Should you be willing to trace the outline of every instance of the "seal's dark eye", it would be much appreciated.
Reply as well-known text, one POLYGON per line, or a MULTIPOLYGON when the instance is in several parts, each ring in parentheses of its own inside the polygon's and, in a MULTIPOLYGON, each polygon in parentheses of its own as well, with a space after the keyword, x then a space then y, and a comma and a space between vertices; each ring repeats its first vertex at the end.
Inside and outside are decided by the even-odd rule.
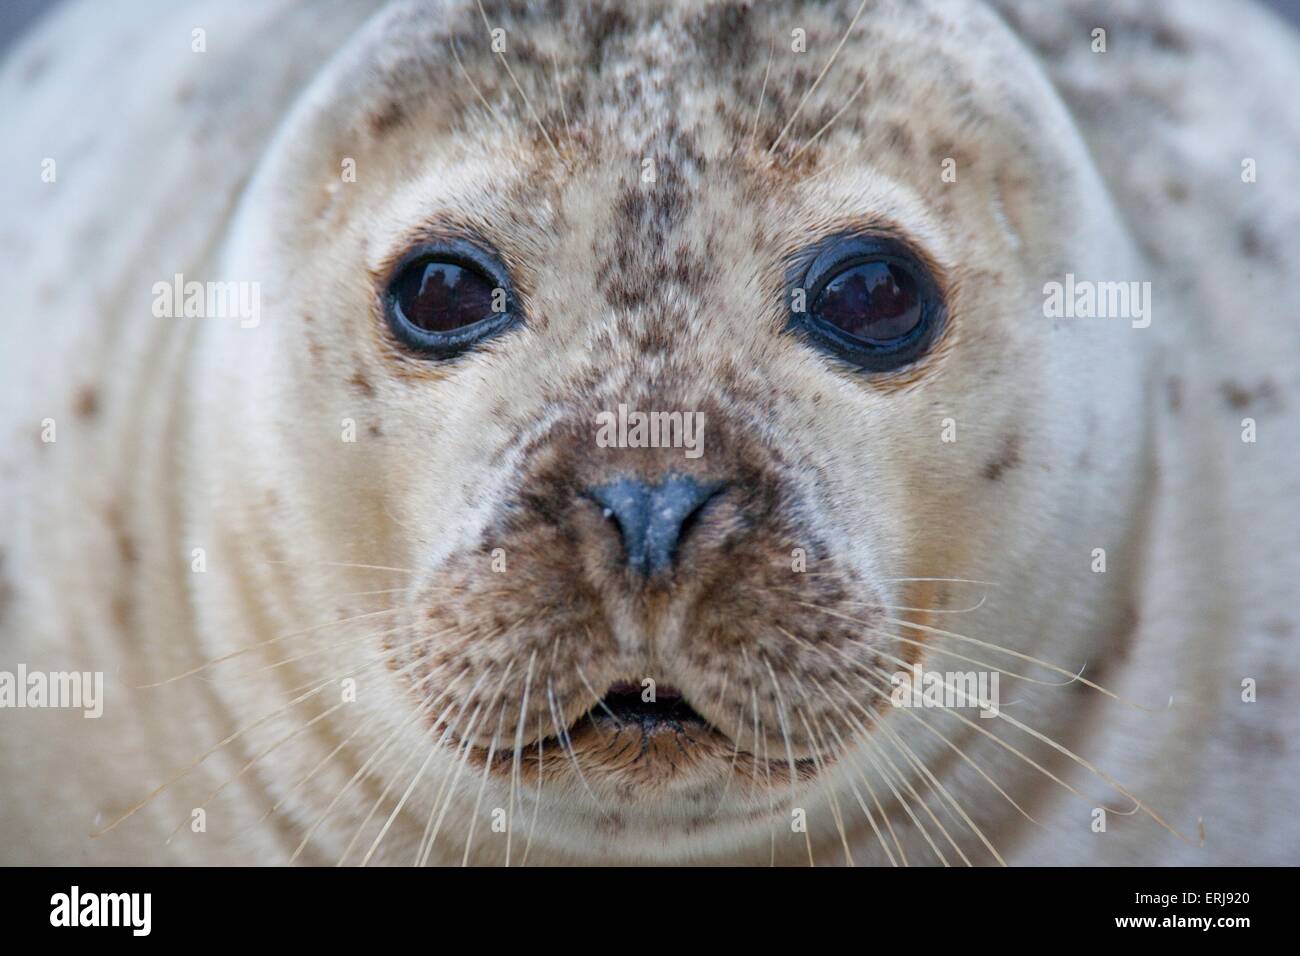
POLYGON ((404 320, 419 329, 431 332, 446 332, 464 327, 491 316, 493 284, 485 277, 454 263, 433 260, 414 263, 399 276, 394 288, 394 302, 404 320))
POLYGON ((808 267, 803 284, 795 288, 791 303, 791 324, 799 328, 815 344, 869 371, 886 371, 910 363, 925 352, 943 318, 942 302, 935 284, 921 264, 891 240, 862 236, 832 239, 817 252, 808 267))
POLYGON ((396 337, 411 348, 438 358, 452 357, 511 324, 514 318, 513 301, 504 271, 489 255, 468 243, 457 242, 423 248, 408 256, 395 271, 388 287, 386 309, 389 325, 396 337))
POLYGON ((833 325, 846 334, 867 342, 888 343, 905 336, 913 330, 921 320, 921 303, 916 280, 906 268, 897 263, 876 260, 850 266, 835 274, 826 284, 813 304, 813 311, 824 321, 833 325))

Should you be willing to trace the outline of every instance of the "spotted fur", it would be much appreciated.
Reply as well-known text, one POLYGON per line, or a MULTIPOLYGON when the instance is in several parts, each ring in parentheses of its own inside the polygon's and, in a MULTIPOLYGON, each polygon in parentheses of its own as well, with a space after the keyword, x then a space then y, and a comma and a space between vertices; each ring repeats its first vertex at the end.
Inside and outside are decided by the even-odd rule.
POLYGON ((1300 831, 1273 810, 1297 796, 1292 654, 1298 455, 1284 428, 1300 397, 1293 306, 1300 124, 1276 106, 1297 81, 1297 39, 1250 5, 1019 2, 484 2, 401 1, 248 7, 72 5, 35 33, 0 74, 2 101, 17 104, 2 181, 17 184, 0 231, 15 322, 4 328, 3 664, 104 669, 114 676, 101 723, 57 713, 0 712, 0 834, 8 861, 505 862, 506 838, 489 827, 493 809, 507 808, 516 861, 627 862, 1296 862, 1300 831), (787 277, 804 249, 843 231, 887 234, 913 249, 943 291, 947 322, 933 349, 906 369, 871 376, 819 352, 787 328, 787 277), (384 285, 409 249, 436 237, 469 238, 508 267, 525 321, 464 357, 434 363, 403 348, 384 323, 384 285), (1150 808, 1094 834, 1092 808, 1127 803, 1059 750, 990 721, 941 723, 888 707, 888 675, 912 663, 963 671, 965 658, 1036 678, 1002 683, 1007 712, 1096 763, 1150 808), (624 570, 617 530, 585 492, 620 475, 655 480, 672 472, 726 484, 686 538, 671 573, 643 585, 624 570), (646 741, 583 721, 605 686, 648 678, 680 688, 708 728, 646 741), (1043 317, 1043 285, 1065 275, 1154 283, 1153 326, 1043 317), (148 289, 175 274, 261 283, 261 324, 151 317, 148 289), (703 412, 705 453, 596 447, 595 415, 618 407, 703 412), (1105 679, 1123 702, 992 649, 988 643, 1105 679), (931 843, 931 813, 954 817, 946 792, 968 816, 950 844, 931 843), (151 790, 226 738, 229 742, 144 803, 151 790), (40 183, 35 156, 59 159, 58 183, 40 183), (45 417, 58 421, 58 442, 32 441, 45 417), (983 729, 1008 737, 1040 770, 996 744, 983 729), (206 833, 184 827, 197 806, 209 809, 206 833), (1254 677, 1260 700, 1239 704, 1241 680, 1254 677), (1109 52, 1090 52, 1095 25, 1108 29, 1109 52), (1239 439, 1245 415, 1257 416, 1258 442, 1239 439), (207 54, 178 40, 206 27, 207 54), (1245 156, 1258 158, 1258 182, 1240 180, 1245 156), (74 36, 88 54, 51 56, 74 36))

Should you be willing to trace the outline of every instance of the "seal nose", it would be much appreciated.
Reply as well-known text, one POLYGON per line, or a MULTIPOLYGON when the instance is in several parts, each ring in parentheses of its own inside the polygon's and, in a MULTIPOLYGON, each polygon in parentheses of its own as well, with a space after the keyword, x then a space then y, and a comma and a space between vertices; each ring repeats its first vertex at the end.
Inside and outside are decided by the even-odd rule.
POLYGON ((637 479, 624 478, 590 490, 588 495, 606 509, 606 515, 617 521, 622 537, 625 560, 632 570, 644 576, 661 572, 671 565, 678 547, 700 510, 722 487, 720 482, 702 483, 686 476, 670 475, 657 484, 652 485, 637 479))

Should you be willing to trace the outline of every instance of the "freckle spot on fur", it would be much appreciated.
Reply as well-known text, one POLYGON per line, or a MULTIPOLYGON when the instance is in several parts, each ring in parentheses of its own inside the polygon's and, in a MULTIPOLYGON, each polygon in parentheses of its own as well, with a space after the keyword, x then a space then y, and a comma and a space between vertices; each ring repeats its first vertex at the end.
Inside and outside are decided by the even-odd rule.
POLYGON ((1285 755, 1287 751, 1286 738, 1274 728, 1261 728, 1254 724, 1238 719, 1233 721, 1234 735, 1237 747, 1242 753, 1259 754, 1269 757, 1275 758, 1285 755))
POLYGON ((113 621, 119 630, 127 630, 131 620, 132 606, 129 597, 124 593, 119 593, 112 599, 111 612, 113 621))
POLYGON ((379 425, 372 423, 368 425, 367 432, 370 437, 375 438, 379 438, 383 436, 383 433, 379 425))
POLYGON ((1183 402, 1183 384, 1180 378, 1176 376, 1171 376, 1166 383, 1166 394, 1168 407, 1170 411, 1176 413, 1181 410, 1183 402))
POLYGON ((375 393, 374 387, 362 371, 358 369, 349 380, 349 384, 360 394, 366 397, 373 397, 375 393))
POLYGON ((1288 638, 1292 636, 1295 630, 1293 622, 1288 619, 1279 617, 1268 621, 1264 624, 1263 628, 1266 633, 1273 637, 1280 638, 1288 638))
POLYGON ((1227 406, 1236 411, 1242 411, 1258 405, 1264 410, 1277 411, 1282 407, 1276 386, 1270 379, 1264 379, 1253 387, 1243 385, 1230 381, 1224 381, 1220 386, 1221 393, 1227 406))
POLYGON ((1248 258, 1263 258, 1267 252, 1264 242, 1261 237, 1258 229, 1253 223, 1244 223, 1238 228, 1238 244, 1242 254, 1248 258))
POLYGON ((32 55, 23 69, 22 76, 22 83, 29 85, 34 84, 46 72, 52 57, 50 52, 46 50, 41 50, 32 55))
POLYGON ((887 137, 886 147, 896 153, 903 159, 910 159, 914 150, 913 136, 904 124, 896 122, 886 123, 887 137))
POLYGON ((90 220, 78 231, 74 241, 82 246, 91 247, 98 247, 106 238, 109 230, 101 220, 90 220))
POLYGON ((98 413, 100 405, 97 390, 91 386, 86 386, 79 391, 76 398, 74 409, 78 417, 85 419, 94 418, 98 413))
MULTIPOLYGON (((1098 654, 1086 676, 1095 683, 1105 684, 1110 674, 1128 659, 1141 625, 1141 613, 1138 607, 1132 603, 1126 603, 1118 621, 1105 644, 1104 653, 1098 654)), ((1074 692, 1087 695, 1091 689, 1079 681, 1071 685, 1074 692)))
POLYGON ((368 118, 368 124, 371 134, 380 138, 404 120, 406 115, 405 107, 395 99, 391 99, 380 109, 372 113, 368 118))
POLYGON ((1159 23, 1155 26, 1152 38, 1155 46, 1159 49, 1176 53, 1185 53, 1190 48, 1186 37, 1167 23, 1159 23))
POLYGON ((0 550, 0 622, 4 621, 12 602, 14 592, 7 578, 4 573, 5 557, 5 553, 0 550))
POLYGON ((1021 450, 1021 440, 1019 434, 1011 434, 1005 439, 998 455, 986 463, 982 473, 988 481, 999 481, 1005 473, 1016 468, 1022 463, 1021 450))
POLYGON ((117 548, 120 559, 125 564, 131 565, 137 563, 139 555, 137 547, 133 538, 130 534, 123 514, 119 506, 115 504, 109 506, 105 513, 106 520, 117 548))

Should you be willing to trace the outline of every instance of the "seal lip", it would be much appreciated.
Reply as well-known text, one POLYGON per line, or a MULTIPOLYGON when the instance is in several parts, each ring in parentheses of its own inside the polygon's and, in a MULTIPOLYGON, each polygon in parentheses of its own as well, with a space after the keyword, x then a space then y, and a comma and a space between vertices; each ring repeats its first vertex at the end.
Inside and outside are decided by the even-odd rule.
POLYGON ((396 340, 407 349, 432 359, 443 360, 454 359, 481 343, 523 322, 518 297, 509 273, 496 253, 485 245, 463 238, 448 238, 423 242, 411 248, 394 263, 383 281, 382 300, 386 324, 396 340), (418 328, 403 317, 394 289, 397 280, 407 268, 425 260, 451 263, 480 273, 505 292, 506 307, 503 311, 460 328, 443 332, 435 332, 418 328))
POLYGON ((946 310, 942 290, 922 256, 916 255, 908 244, 893 237, 872 233, 849 232, 832 234, 807 248, 788 272, 787 295, 790 306, 787 329, 800 335, 812 345, 870 373, 897 371, 921 358, 938 338, 946 322, 946 310), (897 339, 878 341, 850 335, 822 318, 815 308, 818 299, 829 283, 844 271, 867 262, 884 262, 905 268, 916 281, 922 298, 921 318, 914 329, 897 339), (804 291, 804 308, 800 312, 793 307, 795 292, 800 289, 804 291))
MULTIPOLYGON (((741 757, 770 774, 787 774, 802 783, 810 782, 841 759, 842 751, 838 748, 795 757, 792 769, 788 760, 758 754, 756 744, 747 749, 693 708, 683 692, 664 684, 658 689, 660 714, 647 713, 637 705, 626 711, 616 698, 630 694, 640 701, 641 685, 627 679, 613 683, 602 697, 595 700, 567 726, 552 733, 523 737, 517 748, 489 746, 467 740, 443 723, 434 723, 434 731, 441 731, 456 749, 464 748, 464 753, 475 766, 510 780, 518 770, 516 748, 526 762, 532 760, 528 752, 540 743, 545 750, 564 752, 590 760, 589 771, 612 771, 626 766, 627 746, 635 746, 638 761, 648 755, 652 739, 672 739, 678 749, 703 748, 716 777, 753 785, 759 778, 736 763, 741 757), (611 751, 610 747, 626 730, 635 735, 611 751)), ((664 767, 665 780, 676 773, 674 765, 664 767)))

